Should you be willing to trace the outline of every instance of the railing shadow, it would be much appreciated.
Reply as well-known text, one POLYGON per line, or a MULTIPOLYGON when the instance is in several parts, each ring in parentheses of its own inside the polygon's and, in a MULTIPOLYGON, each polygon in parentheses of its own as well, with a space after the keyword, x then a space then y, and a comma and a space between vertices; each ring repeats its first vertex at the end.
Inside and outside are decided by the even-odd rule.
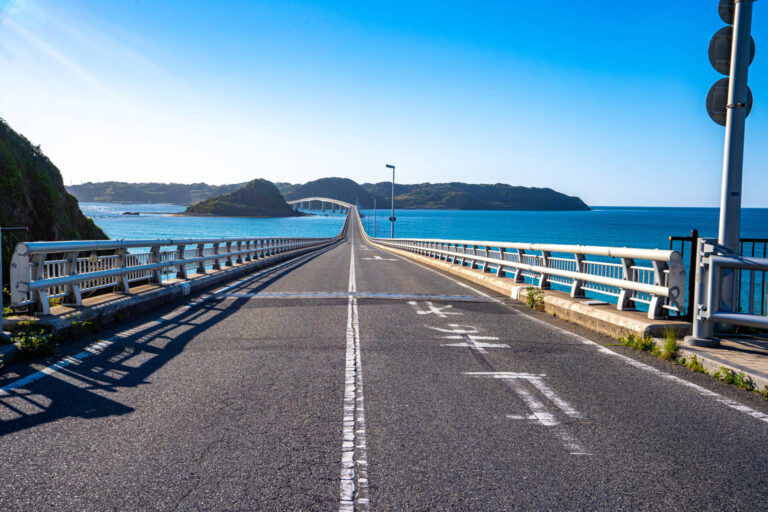
MULTIPOLYGON (((248 299, 217 298, 214 294, 174 309, 168 308, 160 319, 138 321, 129 330, 122 326, 120 331, 106 339, 109 344, 96 354, 64 367, 49 375, 17 388, 12 387, 15 379, 0 380, 3 391, 0 395, 0 437, 68 417, 95 418, 130 414, 135 409, 108 396, 122 389, 152 384, 149 377, 175 357, 200 333, 223 321, 241 309, 248 299)), ((335 246, 299 258, 291 264, 265 272, 260 276, 241 285, 261 289, 300 268, 335 246)))

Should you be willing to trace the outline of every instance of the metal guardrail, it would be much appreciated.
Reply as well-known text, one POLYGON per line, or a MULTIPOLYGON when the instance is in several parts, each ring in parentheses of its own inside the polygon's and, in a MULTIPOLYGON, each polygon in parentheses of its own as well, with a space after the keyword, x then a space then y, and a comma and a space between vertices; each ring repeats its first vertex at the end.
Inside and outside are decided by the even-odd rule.
POLYGON ((368 239, 382 245, 478 269, 504 277, 508 276, 522 284, 526 278, 540 288, 549 288, 553 285, 568 288, 572 297, 583 297, 587 291, 616 298, 618 310, 637 310, 635 303, 642 303, 648 305, 648 318, 655 319, 669 317, 668 311, 680 311, 684 309, 686 277, 682 256, 676 251, 588 246, 457 240, 371 238, 366 235, 368 239), (637 261, 646 261, 648 265, 639 265, 637 261), (603 259, 587 259, 587 255, 603 259))
POLYGON ((50 314, 50 300, 60 298, 67 304, 82 305, 82 293, 108 288, 119 288, 121 292, 130 293, 131 284, 140 281, 164 284, 163 275, 187 279, 191 273, 205 274, 209 268, 215 270, 238 263, 243 263, 298 249, 325 244, 344 237, 348 220, 337 236, 328 238, 290 238, 284 237, 268 238, 166 239, 99 241, 31 242, 17 244, 11 261, 11 307, 32 306, 43 314, 50 314))
POLYGON ((746 312, 740 310, 734 311, 724 308, 723 295, 735 286, 737 294, 745 280, 749 290, 749 297, 754 297, 757 279, 761 276, 764 284, 765 274, 768 270, 768 258, 752 257, 733 254, 716 244, 715 240, 700 239, 698 245, 696 302, 698 306, 694 314, 692 341, 697 344, 716 346, 718 341, 714 338, 715 323, 722 323, 764 329, 768 329, 768 318, 762 309, 758 310, 751 300, 746 312))
MULTIPOLYGON (((764 315, 768 314, 768 271, 745 271, 737 270, 738 274, 736 281, 736 311, 742 313, 764 315)), ((670 236, 670 249, 678 249, 685 260, 690 259, 687 269, 689 277, 688 299, 686 309, 686 317, 688 321, 693 321, 694 307, 689 306, 695 303, 695 272, 698 242, 699 238, 697 230, 692 230, 691 236, 670 236)), ((739 242, 739 254, 744 257, 751 258, 768 258, 768 238, 741 238, 739 242)))

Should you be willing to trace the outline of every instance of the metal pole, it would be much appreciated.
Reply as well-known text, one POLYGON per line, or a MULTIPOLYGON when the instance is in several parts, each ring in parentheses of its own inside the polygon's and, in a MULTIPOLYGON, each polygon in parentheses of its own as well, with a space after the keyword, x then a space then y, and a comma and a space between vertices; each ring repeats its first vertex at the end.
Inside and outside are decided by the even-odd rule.
POLYGON ((374 225, 373 234, 373 238, 377 237, 376 236, 376 215, 377 211, 376 204, 376 198, 374 198, 374 216, 373 221, 374 225))
MULTIPOLYGON (((739 250, 740 219, 743 161, 745 122, 747 110, 747 82, 751 40, 751 24, 753 0, 736 0, 734 16, 730 74, 726 118, 725 141, 718 243, 737 254, 739 250)), ((732 269, 725 269, 722 276, 722 299, 726 308, 735 311, 736 271, 732 269)))
POLYGON ((391 201, 391 215, 390 219, 391 225, 391 238, 394 238, 394 223, 396 219, 394 213, 394 197, 395 175, 395 166, 388 164, 385 166, 392 169, 392 178, 391 201))

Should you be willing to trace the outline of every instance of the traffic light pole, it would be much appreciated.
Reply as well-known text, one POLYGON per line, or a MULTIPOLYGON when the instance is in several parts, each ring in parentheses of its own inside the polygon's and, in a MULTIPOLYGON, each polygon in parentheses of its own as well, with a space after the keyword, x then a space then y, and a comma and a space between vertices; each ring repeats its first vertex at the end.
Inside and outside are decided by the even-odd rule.
MULTIPOLYGON (((748 67, 750 62, 751 26, 753 0, 736 0, 733 24, 733 41, 731 53, 730 75, 726 113, 725 139, 718 244, 737 254, 739 250, 741 198, 745 125, 748 98, 747 85, 748 67)), ((722 288, 724 301, 730 310, 735 311, 736 303, 736 272, 732 270, 725 270, 722 277, 722 288)))

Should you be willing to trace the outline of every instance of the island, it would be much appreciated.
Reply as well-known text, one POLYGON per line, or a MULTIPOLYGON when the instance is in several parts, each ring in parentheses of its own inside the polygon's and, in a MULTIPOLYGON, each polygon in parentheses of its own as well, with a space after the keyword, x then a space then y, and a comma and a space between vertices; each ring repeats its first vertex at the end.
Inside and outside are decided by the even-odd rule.
MULTIPOLYGON (((549 188, 515 186, 501 183, 491 184, 471 184, 459 182, 443 183, 395 184, 395 207, 403 209, 499 210, 584 211, 591 209, 580 198, 567 195, 549 188)), ((220 185, 208 185, 204 183, 185 185, 180 184, 105 182, 70 186, 68 190, 82 201, 97 202, 194 204, 235 192, 244 184, 220 185)), ((274 184, 287 201, 309 197, 326 197, 360 205, 364 208, 376 207, 384 209, 390 208, 391 194, 391 182, 385 182, 360 184, 348 178, 327 177, 300 184, 280 182, 274 184)))
POLYGON ((199 202, 187 208, 183 215, 208 216, 248 217, 286 217, 303 215, 287 204, 285 200, 275 185, 265 179, 256 179, 247 183, 236 191, 199 202))
POLYGON ((107 182, 89 182, 81 184, 68 186, 66 190, 82 202, 127 203, 144 203, 190 205, 221 195, 231 193, 242 187, 244 183, 221 185, 209 185, 205 183, 182 184, 176 183, 132 183, 109 181, 107 182))

